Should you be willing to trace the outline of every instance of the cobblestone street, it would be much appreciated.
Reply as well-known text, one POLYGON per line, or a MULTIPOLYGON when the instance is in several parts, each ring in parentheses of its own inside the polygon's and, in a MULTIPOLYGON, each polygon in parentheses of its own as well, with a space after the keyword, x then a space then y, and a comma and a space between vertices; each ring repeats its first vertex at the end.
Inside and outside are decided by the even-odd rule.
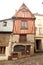
POLYGON ((22 58, 20 58, 12 60, 6 61, 0 61, 0 65, 43 65, 43 54, 39 54, 41 55, 29 56, 22 58))

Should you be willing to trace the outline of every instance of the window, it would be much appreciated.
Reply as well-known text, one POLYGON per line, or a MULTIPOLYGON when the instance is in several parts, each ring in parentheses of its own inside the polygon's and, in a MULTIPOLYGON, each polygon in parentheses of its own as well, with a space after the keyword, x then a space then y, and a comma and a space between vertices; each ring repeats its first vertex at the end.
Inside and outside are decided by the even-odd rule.
POLYGON ((37 27, 35 27, 35 31, 37 31, 37 27))
POLYGON ((42 34, 42 28, 39 27, 39 34, 42 34))
POLYGON ((37 19, 37 23, 39 27, 41 24, 41 19, 37 19))
POLYGON ((5 54, 5 47, 0 47, 0 54, 5 54))
POLYGON ((7 26, 7 22, 3 22, 3 26, 7 26))
POLYGON ((20 34, 20 36, 19 41, 22 42, 26 42, 27 41, 26 34, 20 34))
POLYGON ((39 22, 41 22, 41 19, 38 19, 39 22))
POLYGON ((21 27, 22 28, 27 28, 27 22, 23 21, 22 20, 21 27))
POLYGON ((17 45, 15 46, 14 47, 14 52, 23 52, 25 50, 25 46, 21 45, 17 45))

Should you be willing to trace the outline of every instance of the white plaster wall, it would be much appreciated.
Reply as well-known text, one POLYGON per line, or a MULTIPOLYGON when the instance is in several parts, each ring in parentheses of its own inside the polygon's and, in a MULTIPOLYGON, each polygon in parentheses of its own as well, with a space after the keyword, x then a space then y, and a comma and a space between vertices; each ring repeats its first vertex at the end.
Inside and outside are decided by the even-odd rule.
POLYGON ((8 47, 6 47, 6 54, 5 52, 6 56, 11 56, 11 43, 10 41, 8 47))
POLYGON ((7 24, 7 26, 3 26, 3 22, 5 21, 0 22, 0 31, 8 31, 6 32, 14 30, 13 29, 13 20, 6 20, 7 24))
POLYGON ((8 57, 6 56, 0 56, 0 60, 8 60, 8 57))
POLYGON ((35 15, 36 18, 35 23, 35 27, 37 28, 36 31, 36 35, 39 35, 39 27, 41 27, 42 29, 41 34, 43 34, 43 19, 43 15, 37 15, 39 14, 35 15))
POLYGON ((6 48, 6 54, 5 52, 6 56, 11 56, 11 52, 12 46, 12 36, 10 34, 9 44, 6 48))

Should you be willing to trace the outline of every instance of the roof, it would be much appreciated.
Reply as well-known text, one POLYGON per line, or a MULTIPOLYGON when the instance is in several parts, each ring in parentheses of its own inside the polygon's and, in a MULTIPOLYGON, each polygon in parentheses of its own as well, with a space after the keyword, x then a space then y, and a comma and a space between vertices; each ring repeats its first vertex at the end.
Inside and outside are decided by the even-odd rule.
POLYGON ((28 10, 28 7, 23 3, 19 9, 19 10, 24 8, 28 10))
POLYGON ((34 14, 34 15, 43 16, 43 14, 35 13, 34 14))
POLYGON ((26 15, 26 17, 25 18, 28 17, 29 18, 30 17, 30 18, 35 18, 34 14, 32 14, 32 12, 29 10, 28 7, 23 3, 17 12, 15 13, 15 17, 23 17, 23 14, 26 15), (26 12, 24 13, 24 12, 26 12), (27 14, 27 13, 29 13, 27 14), (25 13, 26 13, 26 14, 25 13), (28 15, 28 16, 27 16, 28 15))
POLYGON ((10 18, 6 19, 0 20, 0 22, 8 20, 12 20, 14 18, 10 18))
POLYGON ((0 31, 0 35, 2 33, 7 34, 8 33, 9 34, 13 32, 14 31, 2 31, 4 30, 0 31))
MULTIPOLYGON (((19 9, 15 14, 15 16, 12 16, 11 18, 0 20, 0 22, 8 20, 10 20, 18 18, 19 17, 16 17, 16 14, 20 11, 24 9, 28 11, 31 15, 32 16, 34 17, 32 18, 35 18, 34 14, 32 14, 32 13, 27 6, 23 3, 19 9)), ((28 18, 28 17, 27 16, 27 18, 28 18)))

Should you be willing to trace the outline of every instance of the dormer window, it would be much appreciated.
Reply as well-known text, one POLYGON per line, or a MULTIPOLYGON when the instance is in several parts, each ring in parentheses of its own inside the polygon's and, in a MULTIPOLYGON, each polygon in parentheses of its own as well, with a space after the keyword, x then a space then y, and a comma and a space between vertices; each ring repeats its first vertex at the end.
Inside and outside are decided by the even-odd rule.
POLYGON ((7 22, 5 20, 3 23, 4 28, 5 27, 7 26, 7 22))
POLYGON ((22 21, 21 24, 21 28, 24 28, 22 29, 27 28, 27 21, 22 21))

